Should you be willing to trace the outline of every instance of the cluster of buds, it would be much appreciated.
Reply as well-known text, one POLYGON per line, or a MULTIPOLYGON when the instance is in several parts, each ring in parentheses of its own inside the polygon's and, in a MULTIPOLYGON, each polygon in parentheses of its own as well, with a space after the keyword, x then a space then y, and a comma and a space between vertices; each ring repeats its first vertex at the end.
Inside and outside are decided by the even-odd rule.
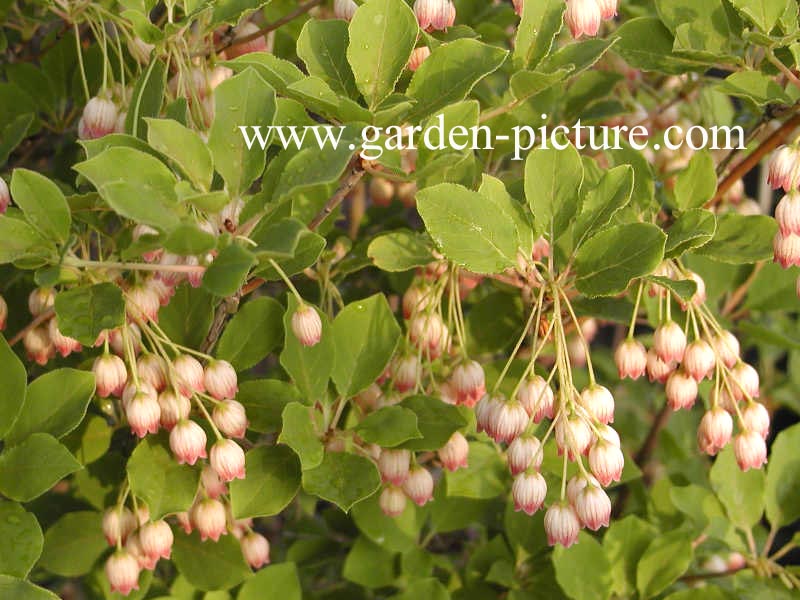
MULTIPOLYGON (((384 178, 375 176, 371 180, 368 187, 369 198, 374 205, 382 207, 387 207, 391 205, 395 196, 405 208, 413 208, 416 203, 416 199, 417 185, 415 181, 403 182, 394 183, 384 178)), ((430 52, 427 47, 422 47, 414 50, 409 61, 409 69, 416 70, 423 61, 429 56, 430 52)))
POLYGON ((617 15, 618 5, 618 0, 566 0, 567 5, 564 17, 566 23, 570 29, 573 38, 578 39, 584 35, 591 36, 597 35, 602 21, 612 19, 617 15))
POLYGON ((454 24, 456 16, 456 9, 452 0, 415 0, 413 7, 414 12, 420 27, 423 31, 430 32, 438 30, 445 31, 454 24))
POLYGON ((431 472, 417 463, 409 450, 399 449, 382 449, 378 456, 377 463, 384 486, 379 499, 380 508, 387 516, 396 517, 402 514, 405 510, 407 499, 411 499, 417 506, 423 506, 433 498, 434 480, 431 472))
MULTIPOLYGON (((44 365, 58 353, 65 357, 72 352, 81 350, 81 344, 75 340, 64 335, 59 331, 56 318, 51 319, 27 330, 23 338, 23 343, 28 359, 33 361, 40 365, 44 365)), ((28 308, 33 318, 46 318, 48 313, 52 312, 55 300, 55 292, 50 288, 35 288, 30 294, 28 300, 28 308)), ((4 324, 7 312, 8 311, 4 301, 0 305, 0 325, 4 324)))
MULTIPOLYGON (((742 469, 757 468, 765 463, 767 451, 765 441, 768 434, 770 420, 766 408, 755 400, 759 397, 759 373, 740 358, 740 343, 732 333, 722 329, 708 311, 701 310, 705 294, 697 295, 690 301, 680 303, 686 314, 686 326, 691 335, 690 339, 684 329, 669 317, 671 298, 661 286, 654 286, 661 302, 667 306, 667 316, 655 330, 652 349, 647 350, 642 343, 633 338, 633 326, 627 339, 618 346, 615 352, 615 360, 620 378, 637 379, 646 373, 649 380, 664 383, 667 403, 672 410, 691 409, 698 398, 698 384, 705 379, 713 379, 714 383, 709 399, 709 407, 701 421, 697 434, 699 449, 710 455, 715 455, 731 440, 733 433, 734 417, 738 420, 739 432, 734 441, 734 451, 739 465, 742 469)), ((699 276, 685 271, 677 263, 662 265, 658 272, 673 278, 692 278, 701 288, 699 276)))
MULTIPOLYGON (((768 174, 768 182, 774 190, 783 189, 785 194, 776 207, 775 216, 779 229, 774 238, 773 242, 774 260, 785 269, 791 266, 800 266, 800 189, 800 147, 797 139, 793 144, 782 146, 776 151, 770 160, 768 174)), ((800 277, 797 279, 797 293, 800 298, 800 277)))

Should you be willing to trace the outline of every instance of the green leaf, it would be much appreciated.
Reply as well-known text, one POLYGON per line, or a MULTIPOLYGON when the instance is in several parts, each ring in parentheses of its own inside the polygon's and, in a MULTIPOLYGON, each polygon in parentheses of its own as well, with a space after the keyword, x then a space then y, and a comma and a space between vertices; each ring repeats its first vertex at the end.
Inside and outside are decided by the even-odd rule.
POLYGON ((120 288, 111 283, 101 283, 95 285, 78 287, 58 293, 55 300, 55 310, 58 321, 58 327, 62 334, 75 339, 85 346, 92 346, 102 331, 108 329, 112 329, 123 325, 125 316, 125 304, 120 288))
POLYGON ((27 136, 35 117, 35 113, 25 113, 16 116, 13 120, 5 124, 0 137, 0 165, 4 165, 8 159, 9 156, 27 136))
POLYGON ((587 296, 609 296, 623 292, 631 280, 651 273, 663 259, 666 236, 658 226, 644 223, 630 223, 611 227, 596 234, 585 242, 578 251, 575 258, 576 284, 579 290, 587 296))
POLYGON ((611 565, 601 545, 595 538, 585 531, 581 531, 576 546, 568 548, 559 545, 555 549, 552 556, 556 579, 561 587, 569 597, 575 600, 604 600, 610 597, 612 583, 610 573, 611 565))
POLYGON ((638 17, 630 20, 622 24, 614 33, 620 40, 614 45, 614 51, 620 55, 631 67, 648 71, 660 71, 670 74, 679 74, 689 71, 705 71, 709 66, 705 63, 673 52, 674 38, 672 34, 657 17, 638 17))
POLYGON ((63 443, 79 462, 85 466, 97 460, 106 454, 109 448, 113 431, 104 418, 97 415, 90 415, 81 422, 79 426, 63 439, 63 443))
POLYGON ((46 241, 36 230, 21 219, 15 218, 0 214, 0 264, 13 262, 19 259, 31 256, 45 254, 49 249, 46 241))
POLYGON ((176 531, 172 552, 172 560, 179 571, 194 588, 205 591, 230 589, 251 576, 251 572, 244 560, 238 540, 232 535, 223 535, 216 543, 201 542, 197 531, 188 536, 181 531, 176 531))
POLYGON ((281 343, 283 336, 283 307, 274 299, 267 297, 259 297, 245 303, 227 325, 219 341, 216 353, 217 357, 228 361, 240 372, 256 365, 281 343))
POLYGON ((338 452, 328 452, 320 465, 312 469, 304 471, 302 480, 304 491, 336 504, 343 512, 348 512, 352 506, 361 500, 374 494, 380 487, 380 476, 374 463, 368 459, 361 456, 338 452))
POLYGON ((232 295, 238 291, 244 283, 250 270, 257 262, 252 252, 239 245, 234 243, 222 250, 204 273, 202 282, 203 288, 217 296, 223 297, 232 295))
POLYGON ((44 538, 44 546, 40 562, 41 566, 51 573, 67 577, 75 577, 87 574, 108 546, 103 534, 102 525, 102 513, 93 511, 79 511, 65 514, 46 531, 44 538))
POLYGON ((685 532, 679 531, 673 531, 656 537, 651 541, 642 555, 637 566, 637 589, 643 599, 655 596, 671 585, 675 580, 686 572, 693 558, 693 549, 691 536, 685 532))
POLYGON ((629 203, 633 192, 634 178, 633 168, 629 165, 621 165, 605 172, 598 185, 587 194, 573 230, 573 247, 578 248, 587 237, 603 228, 610 223, 615 214, 629 203))
POLYGON ((293 258, 300 240, 304 233, 309 231, 302 222, 294 218, 286 218, 272 223, 262 220, 249 237, 257 246, 255 252, 256 256, 261 263, 265 263, 269 259, 289 259, 293 258))
POLYGON ((48 433, 57 438, 62 437, 76 428, 82 420, 95 390, 95 378, 91 372, 64 368, 47 372, 36 379, 29 385, 22 409, 6 439, 9 444, 15 444, 21 442, 31 434, 37 432, 48 433))
MULTIPOLYGON (((313 232, 307 230, 301 232, 295 252, 294 258, 279 260, 275 260, 287 276, 291 276, 302 271, 316 262, 326 245, 326 240, 321 236, 313 232)), ((266 265, 258 269, 254 274, 268 281, 274 281, 282 278, 271 265, 266 265)))
POLYGON ((25 578, 42 554, 43 540, 42 531, 36 518, 33 514, 28 512, 18 503, 5 501, 0 501, 0 537, 4 542, 0 547, 0 574, 25 578))
POLYGON ((518 71, 511 76, 510 83, 510 88, 515 99, 521 102, 542 92, 549 89, 566 78, 567 75, 571 72, 572 68, 563 68, 550 73, 544 73, 537 71, 518 71))
POLYGON ((6 575, 0 575, 0 597, 12 598, 15 600, 59 600, 59 596, 50 591, 38 586, 25 580, 6 575))
POLYGON ((581 158, 574 146, 566 141, 567 146, 563 151, 552 148, 538 148, 529 153, 525 163, 525 196, 533 213, 534 225, 538 233, 547 235, 554 242, 566 229, 579 210, 580 202, 580 192, 584 176, 581 158))
POLYGON ((159 316, 159 324, 171 340, 176 343, 191 347, 199 347, 206 337, 211 325, 214 314, 213 296, 201 288, 194 288, 186 283, 178 287, 175 294, 168 305, 160 309, 159 316))
POLYGON ((78 463, 65 447, 49 434, 36 433, 31 435, 21 444, 4 450, 0 456, 0 491, 8 498, 22 502, 30 501, 44 493, 64 477, 81 469, 82 465, 78 463))
POLYGON ((764 508, 765 475, 763 470, 753 469, 746 472, 741 471, 736 463, 732 447, 729 446, 719 453, 712 467, 709 475, 712 487, 717 496, 722 503, 732 523, 737 526, 748 529, 760 521, 764 508))
POLYGON ((354 396, 365 389, 381 375, 391 359, 400 338, 400 329, 384 294, 376 294, 368 298, 350 303, 337 315, 332 325, 332 330, 335 349, 335 358, 332 377, 340 394, 345 398, 354 396))
POLYGON ((376 544, 393 552, 405 552, 417 547, 417 539, 426 517, 425 511, 417 509, 413 503, 409 502, 402 514, 396 517, 390 517, 384 514, 380 507, 379 494, 375 495, 355 505, 352 511, 353 520, 360 531, 376 544))
POLYGON ((652 282, 672 292, 684 300, 688 300, 697 292, 697 285, 695 281, 691 279, 673 279, 660 276, 650 275, 643 278, 647 281, 652 282))
POLYGON ((301 401, 300 394, 295 386, 283 381, 266 379, 258 379, 241 382, 236 399, 245 406, 249 422, 248 429, 261 433, 270 433, 280 431, 282 423, 282 412, 288 403, 301 401))
POLYGON ((400 272, 423 266, 433 260, 429 238, 423 234, 404 229, 400 229, 380 235, 371 241, 367 249, 367 255, 381 271, 400 272))
POLYGON ((126 469, 132 493, 147 503, 152 519, 159 519, 168 514, 187 511, 194 499, 197 490, 199 478, 199 470, 191 466, 178 464, 169 450, 165 434, 158 436, 148 436, 140 442, 129 458, 126 469))
POLYGON ((284 348, 280 356, 280 363, 291 377, 304 397, 310 402, 314 402, 324 399, 327 393, 328 383, 334 367, 334 350, 335 346, 332 331, 326 316, 315 307, 310 307, 317 311, 322 322, 322 333, 320 342, 311 347, 303 346, 292 332, 291 319, 297 308, 297 301, 291 294, 288 298, 288 306, 284 318, 284 348))
POLYGON ((760 107, 779 102, 791 105, 792 101, 779 84, 772 78, 759 71, 740 71, 730 75, 716 86, 717 91, 733 96, 748 99, 760 107))
POLYGON ((532 220, 530 214, 524 205, 513 198, 508 192, 502 181, 488 174, 483 174, 478 192, 486 199, 488 212, 497 212, 509 217, 514 221, 516 232, 515 242, 517 247, 522 254, 527 255, 531 254, 536 237, 534 233, 532 220))
POLYGON ((245 69, 243 72, 221 83, 214 92, 215 106, 215 118, 209 133, 208 146, 213 157, 215 167, 225 182, 227 190, 232 196, 241 195, 264 170, 266 155, 259 147, 248 148, 239 127, 260 127, 266 131, 272 125, 276 110, 275 90, 253 69, 245 69))
POLYGON ((446 587, 437 578, 422 578, 412 580, 402 593, 393 597, 392 600, 418 600, 422 598, 426 600, 449 600, 451 596, 446 587))
POLYGON ((304 75, 294 63, 278 57, 268 52, 252 52, 223 63, 222 64, 239 73, 249 68, 253 69, 280 94, 286 94, 288 86, 303 79, 304 75))
POLYGON ((795 425, 779 433, 772 446, 765 484, 765 497, 767 517, 774 528, 788 525, 800 517, 800 457, 796 454, 800 443, 800 425, 795 425))
POLYGON ((301 479, 300 462, 295 454, 288 448, 282 446, 262 447, 251 449, 246 455, 246 478, 242 480, 234 480, 229 484, 233 516, 237 519, 272 516, 281 512, 291 501, 299 490, 301 479))
POLYGON ((667 232, 667 239, 665 249, 665 258, 678 258, 688 251, 699 248, 708 243, 714 236, 716 229, 716 216, 710 211, 698 208, 694 208, 681 213, 667 232))
POLYGON ((216 247, 217 237, 199 228, 196 223, 189 221, 184 221, 172 230, 164 241, 162 246, 169 252, 183 256, 194 256, 203 255, 216 247))
POLYGON ((787 3, 785 0, 730 0, 732 5, 743 15, 751 21, 761 29, 763 33, 769 33, 776 24, 786 9, 787 3))
POLYGON ((694 153, 688 167, 677 175, 675 185, 675 199, 677 207, 682 210, 703 207, 715 194, 717 177, 714 162, 708 150, 694 153))
POLYGON ((211 154, 208 147, 196 132, 173 120, 165 119, 146 119, 148 130, 148 143, 155 149, 174 161, 199 191, 207 192, 210 188, 214 170, 211 154))
POLYGON ((0 335, 0 378, 0 439, 4 439, 7 434, 11 429, 24 404, 27 384, 27 372, 25 367, 7 343, 4 337, 0 335))
POLYGON ((362 420, 355 428, 357 435, 365 442, 379 445, 383 448, 391 448, 399 445, 409 440, 423 438, 417 427, 417 416, 413 411, 399 406, 386 406, 372 413, 362 420))
POLYGON ((634 515, 629 515, 617 521, 612 522, 603 539, 603 544, 611 569, 612 591, 622 597, 632 597, 636 588, 637 564, 645 550, 652 540, 657 537, 657 531, 654 526, 634 515))
POLYGON ((461 429, 467 425, 467 421, 457 407, 444 403, 441 399, 420 395, 405 398, 399 405, 414 412, 417 416, 417 426, 422 435, 422 439, 412 439, 402 444, 401 447, 417 451, 434 451, 444 446, 454 432, 461 429))
POLYGON ((520 336, 525 318, 522 314, 522 304, 519 298, 504 292, 495 292, 487 295, 473 304, 466 316, 466 337, 470 354, 478 354, 486 352, 494 353, 509 349, 516 339, 520 336))
POLYGON ((346 580, 369 589, 374 589, 389 586, 395 581, 394 555, 364 536, 359 536, 355 541, 346 558, 343 566, 342 575, 346 580))
POLYGON ((369 0, 358 8, 349 26, 350 39, 346 54, 354 75, 356 85, 363 95, 370 109, 373 110, 394 91, 395 84, 406 66, 416 41, 419 30, 416 18, 408 5, 400 0, 369 0))
POLYGON ((116 146, 107 149, 89 160, 76 164, 73 168, 90 181, 95 187, 104 201, 119 215, 164 231, 171 229, 179 223, 175 210, 177 198, 174 188, 176 183, 175 175, 161 161, 146 153, 123 146, 116 146))
POLYGON ((16 168, 13 172, 10 187, 11 194, 15 204, 21 208, 26 218, 43 236, 60 244, 66 242, 70 232, 71 217, 68 205, 63 194, 56 184, 38 173, 26 169, 16 168))
POLYGON ((134 88, 125 121, 125 131, 144 140, 146 128, 145 117, 158 117, 164 96, 166 73, 166 62, 155 56, 152 61, 139 77, 134 88))
POLYGON ((721 262, 733 264, 745 264, 772 259, 773 255, 772 241, 777 230, 777 223, 773 218, 762 215, 750 216, 733 213, 726 213, 718 217, 716 233, 711 241, 700 248, 695 252, 721 262))
POLYGON ((282 600, 302 600, 303 596, 296 566, 294 562, 284 562, 279 564, 270 565, 260 570, 252 577, 247 580, 241 588, 237 596, 237 600, 264 600, 264 590, 269 590, 269 593, 282 600))
POLYGON ((516 241, 518 237, 514 219, 505 213, 486 211, 487 200, 483 195, 456 184, 444 183, 420 190, 417 194, 417 208, 432 238, 449 259, 477 273, 498 273, 515 264, 517 250, 516 241))
POLYGON ((447 43, 435 48, 414 74, 407 89, 407 95, 417 101, 409 118, 419 119, 433 114, 447 105, 463 100, 480 80, 497 70, 505 60, 507 52, 495 46, 482 43, 476 40, 464 38, 447 43))
POLYGON ((356 98, 358 91, 353 73, 347 61, 347 50, 349 42, 348 22, 335 19, 325 20, 309 19, 301 31, 297 40, 297 55, 305 64, 309 74, 321 78, 337 93, 356 98))
POLYGON ((324 456, 324 448, 316 429, 313 409, 298 402, 291 402, 283 408, 282 419, 283 425, 278 439, 278 443, 287 445, 297 454, 304 470, 310 469, 319 466, 324 456))
POLYGON ((542 0, 535 2, 525 2, 523 6, 522 18, 517 29, 514 48, 514 60, 526 68, 533 68, 546 56, 550 53, 553 43, 563 24, 562 16, 565 9, 564 3, 559 0, 542 0))
POLYGON ((477 499, 487 499, 494 498, 504 493, 509 488, 509 477, 507 473, 507 467, 498 451, 491 445, 480 442, 469 442, 469 450, 468 467, 452 472, 446 472, 447 495, 477 499))

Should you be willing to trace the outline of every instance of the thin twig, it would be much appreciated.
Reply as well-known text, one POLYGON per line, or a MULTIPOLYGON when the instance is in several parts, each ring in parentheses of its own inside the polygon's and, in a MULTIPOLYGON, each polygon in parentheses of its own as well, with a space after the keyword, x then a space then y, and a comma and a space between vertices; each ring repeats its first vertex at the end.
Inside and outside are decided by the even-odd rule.
POLYGON ((326 203, 309 224, 308 228, 313 231, 334 211, 365 174, 365 171, 360 158, 356 156, 351 162, 349 174, 342 180, 337 190, 326 203))
POLYGON ((55 312, 52 308, 43 312, 32 320, 32 321, 10 339, 8 341, 9 346, 13 346, 24 338, 27 333, 55 316, 55 312))
POLYGON ((764 260, 757 263, 748 277, 733 293, 725 304, 721 312, 721 316, 726 316, 736 309, 747 293, 750 287, 765 264, 764 260))

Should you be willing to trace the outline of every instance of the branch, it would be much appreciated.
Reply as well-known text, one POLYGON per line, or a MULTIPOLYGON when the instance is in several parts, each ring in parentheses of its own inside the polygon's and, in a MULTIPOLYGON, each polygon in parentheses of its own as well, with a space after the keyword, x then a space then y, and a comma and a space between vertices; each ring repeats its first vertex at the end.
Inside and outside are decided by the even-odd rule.
POLYGON ((337 190, 320 211, 312 220, 307 227, 313 231, 329 216, 355 186, 365 174, 364 166, 357 155, 350 163, 350 172, 341 182, 337 190))
POLYGON ((16 334, 8 340, 8 345, 13 346, 24 338, 27 333, 55 316, 55 312, 52 308, 43 312, 32 320, 32 321, 16 334))

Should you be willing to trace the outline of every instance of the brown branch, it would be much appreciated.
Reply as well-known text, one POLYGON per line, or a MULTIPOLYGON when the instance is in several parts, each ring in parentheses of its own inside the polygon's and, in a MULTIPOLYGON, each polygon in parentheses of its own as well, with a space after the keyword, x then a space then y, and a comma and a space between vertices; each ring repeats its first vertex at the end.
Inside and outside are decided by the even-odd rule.
POLYGON ((765 264, 764 260, 756 263, 756 264, 748 277, 733 293, 725 304, 721 312, 721 316, 727 316, 735 309, 736 309, 746 295, 750 287, 765 264))
POLYGON ((365 174, 365 170, 360 158, 357 156, 351 161, 349 174, 341 181, 339 188, 312 220, 307 227, 313 231, 334 211, 365 174))
POLYGON ((50 319, 55 315, 55 311, 52 308, 45 311, 36 317, 27 325, 10 339, 8 341, 9 346, 13 346, 22 340, 27 333, 50 319))
POLYGON ((781 127, 776 130, 767 138, 749 155, 736 165, 726 177, 720 183, 716 194, 710 201, 706 203, 706 208, 711 207, 719 203, 724 195, 735 183, 741 179, 755 167, 762 159, 767 154, 782 144, 785 140, 800 124, 800 115, 795 115, 784 123, 781 127))

